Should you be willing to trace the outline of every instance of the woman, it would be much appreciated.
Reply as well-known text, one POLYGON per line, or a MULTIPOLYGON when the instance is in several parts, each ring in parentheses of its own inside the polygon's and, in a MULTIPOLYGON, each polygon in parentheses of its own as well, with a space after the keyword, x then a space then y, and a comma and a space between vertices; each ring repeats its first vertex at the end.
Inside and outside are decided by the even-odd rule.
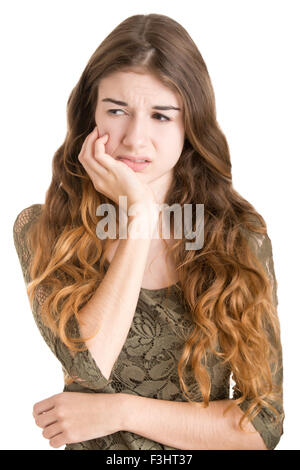
POLYGON ((45 340, 62 365, 65 381, 64 391, 34 404, 33 413, 35 421, 52 447, 71 449, 275 449, 283 432, 282 359, 275 278, 271 244, 263 217, 233 189, 228 145, 216 119, 214 93, 206 66, 198 49, 184 28, 171 18, 156 14, 131 16, 116 27, 95 51, 70 96, 67 109, 68 127, 66 139, 54 156, 52 181, 43 204, 35 204, 23 210, 14 222, 14 238, 35 320, 45 340), (173 223, 170 237, 153 238, 159 222, 156 204, 204 205, 204 245, 196 249, 186 250, 186 236, 175 237, 173 223), (121 227, 116 216, 116 233, 104 238, 99 226, 99 207, 115 208, 115 215, 128 214, 126 237, 121 236, 121 227), (149 163, 133 163, 131 159, 147 159, 149 163), (235 383, 230 398, 230 377, 235 383))

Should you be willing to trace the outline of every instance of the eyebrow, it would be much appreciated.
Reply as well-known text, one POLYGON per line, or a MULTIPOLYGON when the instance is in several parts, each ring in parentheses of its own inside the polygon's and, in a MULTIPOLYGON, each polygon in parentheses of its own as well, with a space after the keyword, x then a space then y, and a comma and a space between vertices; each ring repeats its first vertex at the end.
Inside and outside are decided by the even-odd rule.
MULTIPOLYGON (((181 109, 177 107, 171 106, 161 106, 155 105, 157 106, 153 106, 152 109, 161 110, 176 110, 180 111, 181 109)), ((127 106, 129 105, 125 102, 117 100, 110 98, 106 98, 101 100, 104 102, 111 102, 118 105, 123 106, 127 106)))

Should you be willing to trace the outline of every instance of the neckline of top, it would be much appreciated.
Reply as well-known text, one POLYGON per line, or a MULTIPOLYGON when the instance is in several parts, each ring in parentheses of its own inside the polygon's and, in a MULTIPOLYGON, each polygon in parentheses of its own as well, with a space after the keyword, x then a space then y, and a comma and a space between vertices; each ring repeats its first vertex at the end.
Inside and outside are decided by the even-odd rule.
POLYGON ((140 290, 142 291, 154 293, 155 292, 163 292, 167 290, 168 289, 172 289, 177 286, 179 286, 179 281, 176 283, 162 288, 156 289, 149 289, 141 287, 140 290))

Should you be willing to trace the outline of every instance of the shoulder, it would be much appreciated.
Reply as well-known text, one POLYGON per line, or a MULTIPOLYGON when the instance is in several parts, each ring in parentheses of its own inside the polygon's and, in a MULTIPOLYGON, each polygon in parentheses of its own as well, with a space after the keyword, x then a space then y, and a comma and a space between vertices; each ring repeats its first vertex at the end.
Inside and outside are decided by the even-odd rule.
MULTIPOLYGON (((262 232, 258 232, 249 229, 244 226, 240 226, 243 235, 246 239, 252 252, 261 262, 265 262, 267 259, 272 258, 273 254, 272 249, 272 243, 266 228, 262 232)), ((254 226, 256 225, 258 227, 258 231, 262 227, 258 225, 254 219, 254 226)))
POLYGON ((268 261, 273 259, 273 254, 272 243, 267 231, 264 233, 259 233, 248 230, 243 230, 243 234, 244 234, 248 242, 250 248, 254 255, 258 258, 261 263, 265 265, 268 261))
POLYGON ((38 217, 41 212, 42 208, 42 204, 35 204, 23 209, 17 216, 14 222, 13 227, 13 238, 14 244, 21 266, 24 278, 26 284, 30 282, 29 265, 30 263, 31 253, 28 246, 27 239, 27 235, 29 228, 34 220, 38 217))
POLYGON ((273 290, 273 299, 275 304, 278 305, 277 288, 277 280, 275 272, 273 253, 272 243, 267 231, 264 233, 259 233, 251 231, 247 229, 248 230, 242 230, 247 240, 249 246, 252 252, 263 268, 267 275, 271 283, 273 290))
POLYGON ((26 227, 30 226, 32 222, 38 218, 42 211, 43 205, 41 204, 34 204, 22 210, 22 211, 18 213, 14 221, 13 226, 13 231, 14 235, 20 234, 26 227))
POLYGON ((34 204, 23 209, 17 216, 13 224, 13 238, 14 244, 18 254, 21 264, 22 265, 27 263, 29 259, 30 254, 29 253, 28 242, 27 238, 28 232, 34 221, 39 217, 42 212, 43 204, 34 204))

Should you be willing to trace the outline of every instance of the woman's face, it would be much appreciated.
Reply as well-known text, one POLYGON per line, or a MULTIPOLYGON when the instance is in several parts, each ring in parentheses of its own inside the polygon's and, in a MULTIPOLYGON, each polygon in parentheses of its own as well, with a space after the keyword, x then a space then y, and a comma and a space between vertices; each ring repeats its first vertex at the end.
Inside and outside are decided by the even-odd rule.
POLYGON ((184 145, 185 133, 183 121, 183 110, 181 97, 162 84, 157 78, 149 74, 143 74, 131 72, 116 72, 101 80, 99 86, 95 120, 101 136, 106 133, 110 135, 105 147, 108 154, 115 158, 121 156, 148 157, 151 161, 144 169, 136 172, 137 176, 144 182, 149 184, 157 197, 157 202, 164 202, 164 196, 172 180, 173 169, 181 154, 184 145), (179 110, 153 109, 155 107, 172 107, 179 108, 179 110), (108 100, 114 100, 124 102, 118 104, 108 100))

